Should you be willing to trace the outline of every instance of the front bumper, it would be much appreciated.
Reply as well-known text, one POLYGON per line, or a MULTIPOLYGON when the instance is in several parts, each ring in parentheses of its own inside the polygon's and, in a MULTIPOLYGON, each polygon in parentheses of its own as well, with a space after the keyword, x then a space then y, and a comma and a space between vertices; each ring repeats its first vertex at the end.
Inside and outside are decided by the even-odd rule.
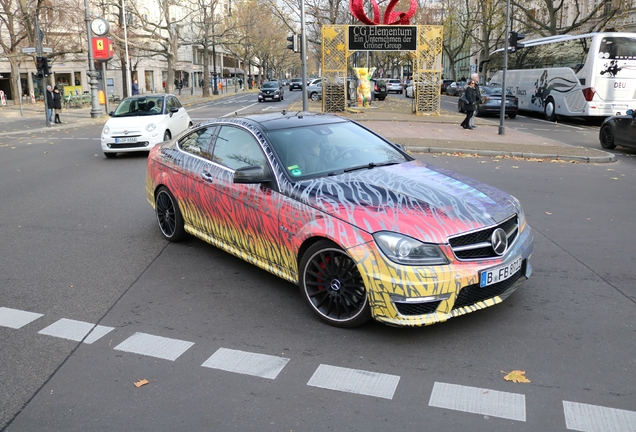
POLYGON ((131 142, 119 143, 115 140, 120 137, 108 136, 102 134, 101 139, 102 152, 112 152, 123 153, 130 152, 147 151, 159 143, 163 142, 163 132, 159 132, 153 131, 153 134, 144 134, 135 136, 136 140, 135 142, 131 142))
MULTIPOLYGON (((455 261, 443 266, 419 267, 398 265, 388 260, 379 250, 374 243, 369 243, 350 249, 349 254, 356 260, 368 291, 371 313, 375 320, 394 326, 422 326, 440 322, 500 303, 517 289, 519 285, 531 275, 532 271, 530 260, 533 239, 530 227, 526 225, 525 229, 503 258, 497 260, 455 261), (493 285, 479 288, 479 272, 513 262, 519 256, 523 257, 521 268, 511 277, 493 285)), ((449 247, 445 252, 452 254, 449 247)))

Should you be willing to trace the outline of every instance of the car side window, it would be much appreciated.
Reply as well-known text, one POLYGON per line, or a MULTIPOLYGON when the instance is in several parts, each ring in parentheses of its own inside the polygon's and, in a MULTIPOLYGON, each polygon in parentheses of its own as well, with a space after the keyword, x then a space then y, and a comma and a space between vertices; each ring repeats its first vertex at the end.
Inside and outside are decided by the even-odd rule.
POLYGON ((181 108, 182 106, 182 105, 178 99, 177 97, 171 96, 170 98, 173 106, 177 108, 181 108))
POLYGON ((220 164, 235 170, 247 166, 267 166, 267 160, 260 146, 254 137, 250 133, 243 129, 231 126, 222 126, 220 130, 214 146, 213 155, 213 161, 220 164))
POLYGON ((179 145, 182 150, 197 156, 212 160, 212 156, 211 152, 212 148, 212 140, 216 127, 208 127, 195 130, 195 131, 179 140, 179 145))
POLYGON ((166 112, 169 113, 171 108, 175 107, 174 100, 176 98, 171 97, 167 97, 166 100, 166 112))

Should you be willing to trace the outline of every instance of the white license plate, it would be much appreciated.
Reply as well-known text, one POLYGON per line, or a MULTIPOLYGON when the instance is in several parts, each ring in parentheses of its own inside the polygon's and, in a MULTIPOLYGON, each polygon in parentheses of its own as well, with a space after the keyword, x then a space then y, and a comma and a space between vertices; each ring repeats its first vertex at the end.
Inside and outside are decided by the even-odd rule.
POLYGON ((137 137, 127 137, 123 138, 115 138, 115 143, 136 143, 137 141, 137 137))
POLYGON ((513 261, 505 265, 500 266, 484 271, 480 273, 480 287, 485 287, 505 280, 509 278, 517 272, 521 268, 522 262, 522 257, 520 256, 513 261))

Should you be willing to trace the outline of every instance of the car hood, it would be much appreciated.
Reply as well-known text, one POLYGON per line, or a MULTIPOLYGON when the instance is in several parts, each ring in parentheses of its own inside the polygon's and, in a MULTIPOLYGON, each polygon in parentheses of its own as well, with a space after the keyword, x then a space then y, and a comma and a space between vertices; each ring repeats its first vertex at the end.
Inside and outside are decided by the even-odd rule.
POLYGON ((301 182, 295 192, 296 198, 313 207, 371 233, 387 230, 411 236, 425 242, 446 243, 449 236, 497 224, 518 212, 515 206, 516 200, 509 194, 451 171, 429 165, 419 161, 391 166, 360 170, 347 174, 301 182))
POLYGON ((166 120, 170 116, 166 114, 157 114, 155 115, 136 116, 122 117, 113 117, 108 120, 106 124, 108 126, 112 129, 113 127, 118 129, 123 128, 142 128, 146 125, 150 123, 158 123, 166 120))

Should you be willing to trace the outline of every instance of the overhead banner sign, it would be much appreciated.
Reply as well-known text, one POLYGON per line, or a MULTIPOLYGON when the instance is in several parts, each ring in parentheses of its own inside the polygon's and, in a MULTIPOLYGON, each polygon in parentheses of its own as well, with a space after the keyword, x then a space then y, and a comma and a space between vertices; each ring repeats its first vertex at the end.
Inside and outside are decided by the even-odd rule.
POLYGON ((417 26, 401 26, 389 25, 387 26, 349 26, 349 51, 416 51, 417 47, 417 26))

